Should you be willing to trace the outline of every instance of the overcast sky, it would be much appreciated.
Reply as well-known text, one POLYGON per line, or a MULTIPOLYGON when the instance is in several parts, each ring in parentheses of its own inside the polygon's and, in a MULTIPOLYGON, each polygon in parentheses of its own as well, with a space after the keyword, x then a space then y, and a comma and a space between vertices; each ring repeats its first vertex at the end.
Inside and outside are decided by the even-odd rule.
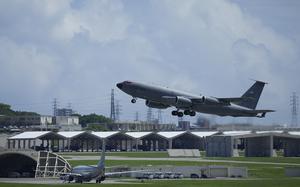
MULTIPOLYGON (((137 110, 141 119, 145 119, 147 109, 141 99, 134 105, 130 103, 130 97, 116 89, 115 84, 126 79, 157 84, 195 93, 220 97, 238 97, 253 84, 251 78, 265 81, 269 83, 264 90, 257 108, 262 109, 273 109, 278 112, 267 115, 265 119, 254 119, 255 123, 265 124, 282 123, 290 123, 291 117, 290 97, 293 91, 300 93, 300 0, 253 0, 249 1, 239 0, 148 0, 132 0, 128 1, 114 0, 89 0, 85 1, 73 0, 6 0, 0 2, 0 102, 11 104, 13 109, 34 111, 43 114, 52 114, 51 105, 53 98, 58 98, 60 107, 66 107, 69 101, 74 109, 83 114, 94 113, 109 116, 110 90, 115 88, 117 98, 122 106, 121 120, 133 120, 137 110)), ((216 121, 222 123, 241 121, 246 122, 247 118, 237 119, 216 117, 216 121)), ((170 109, 163 112, 164 121, 177 121, 170 114, 170 109)))

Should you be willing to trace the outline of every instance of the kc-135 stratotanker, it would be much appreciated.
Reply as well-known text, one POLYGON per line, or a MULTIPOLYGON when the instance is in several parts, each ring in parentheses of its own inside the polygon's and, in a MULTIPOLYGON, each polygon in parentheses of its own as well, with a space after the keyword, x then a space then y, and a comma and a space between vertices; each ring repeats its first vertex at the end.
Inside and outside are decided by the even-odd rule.
POLYGON ((118 88, 132 97, 131 103, 135 103, 138 98, 145 99, 148 107, 161 109, 165 109, 169 107, 174 107, 177 109, 173 111, 171 115, 181 117, 185 115, 195 116, 197 112, 216 115, 221 116, 244 117, 257 117, 261 118, 265 117, 266 113, 270 112, 274 112, 274 110, 257 110, 256 107, 259 100, 261 94, 266 83, 261 81, 257 81, 240 97, 225 98, 209 97, 201 95, 197 95, 184 92, 164 87, 136 82, 130 81, 124 81, 116 84, 118 88))

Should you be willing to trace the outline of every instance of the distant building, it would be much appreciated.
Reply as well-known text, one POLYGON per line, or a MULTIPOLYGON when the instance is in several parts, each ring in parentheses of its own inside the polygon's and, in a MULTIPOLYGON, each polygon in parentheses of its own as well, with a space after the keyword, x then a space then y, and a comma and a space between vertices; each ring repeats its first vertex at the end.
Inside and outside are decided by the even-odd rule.
POLYGON ((56 116, 71 116, 73 114, 73 110, 68 108, 62 108, 60 109, 56 109, 56 116))
POLYGON ((49 130, 53 129, 62 130, 81 130, 81 126, 79 123, 79 117, 77 116, 53 116, 55 117, 44 115, 34 115, 32 116, 9 116, 1 117, 0 123, 0 127, 4 127, 11 130, 12 129, 19 129, 40 130, 49 130))
POLYGON ((149 131, 172 131, 176 129, 176 125, 174 124, 157 124, 141 122, 119 122, 117 123, 112 123, 104 124, 105 128, 109 130, 110 131, 149 131))
POLYGON ((82 128, 80 124, 79 123, 79 117, 77 116, 54 116, 53 118, 54 126, 60 130, 68 131, 81 130, 82 128))
POLYGON ((6 126, 7 127, 12 126, 16 127, 33 126, 45 126, 53 123, 52 116, 42 115, 33 115, 31 116, 6 116, 1 118, 0 122, 0 126, 2 127, 6 126))

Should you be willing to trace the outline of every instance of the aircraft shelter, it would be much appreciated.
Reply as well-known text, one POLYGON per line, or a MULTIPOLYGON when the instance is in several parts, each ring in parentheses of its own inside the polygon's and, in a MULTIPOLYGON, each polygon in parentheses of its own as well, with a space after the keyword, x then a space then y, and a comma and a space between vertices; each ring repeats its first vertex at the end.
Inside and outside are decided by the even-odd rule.
POLYGON ((172 131, 150 132, 134 132, 112 131, 97 132, 87 131, 64 131, 56 133, 49 131, 35 131, 31 132, 24 132, 7 139, 7 148, 20 150, 24 149, 49 150, 54 152, 77 151, 99 151, 101 148, 101 141, 106 140, 106 151, 164 151, 168 149, 197 149, 206 151, 206 156, 239 156, 239 153, 243 152, 245 156, 265 156, 267 157, 276 156, 276 150, 284 150, 284 156, 300 156, 300 132, 270 131, 227 131, 223 132, 211 131, 200 131, 196 132, 190 131, 172 131))

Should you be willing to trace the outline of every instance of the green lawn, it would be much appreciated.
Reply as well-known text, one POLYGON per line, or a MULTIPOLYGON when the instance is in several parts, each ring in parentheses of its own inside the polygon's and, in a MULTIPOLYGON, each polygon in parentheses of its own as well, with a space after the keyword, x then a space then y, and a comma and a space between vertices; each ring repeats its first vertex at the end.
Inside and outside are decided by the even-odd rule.
POLYGON ((281 163, 287 163, 300 164, 300 157, 205 157, 205 159, 214 160, 226 160, 239 161, 243 161, 260 162, 264 162, 281 163))
MULTIPOLYGON (((106 156, 119 156, 126 157, 149 158, 167 158, 168 156, 167 152, 163 151, 164 152, 106 152, 106 156)), ((71 155, 82 156, 99 156, 100 154, 101 153, 91 152, 66 152, 64 153, 60 153, 60 155, 65 156, 67 157, 71 155)))

